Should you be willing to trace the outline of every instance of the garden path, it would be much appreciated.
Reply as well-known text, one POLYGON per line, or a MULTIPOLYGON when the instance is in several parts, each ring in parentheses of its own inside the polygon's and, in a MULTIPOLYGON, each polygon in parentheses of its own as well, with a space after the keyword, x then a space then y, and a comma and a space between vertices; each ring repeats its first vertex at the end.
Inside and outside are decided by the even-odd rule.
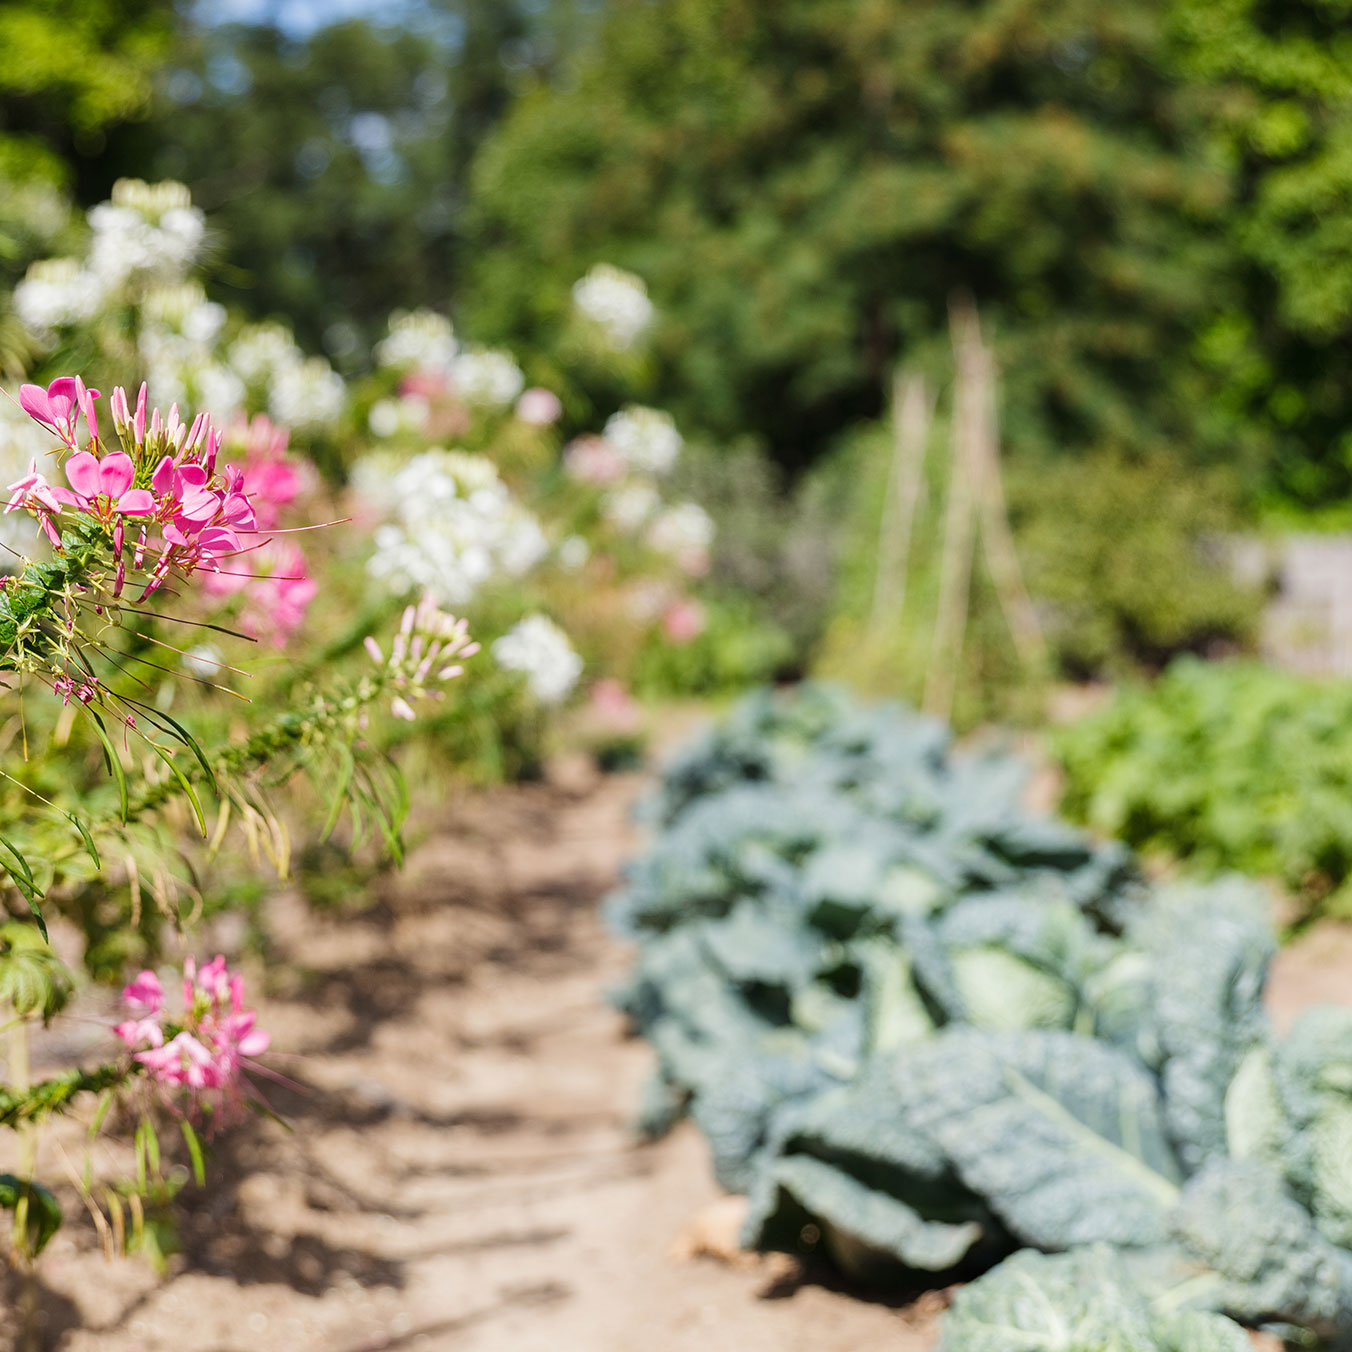
POLYGON ((48 1347, 65 1352, 612 1352, 795 1352, 919 1352, 931 1344, 937 1299, 907 1310, 862 1301, 807 1278, 788 1260, 675 1259, 670 1249, 716 1196, 701 1139, 687 1126, 659 1144, 636 1145, 628 1132, 631 1112, 651 1059, 599 997, 627 959, 601 928, 594 906, 635 844, 627 816, 640 782, 632 776, 583 781, 574 779, 464 797, 365 911, 317 914, 289 893, 269 905, 269 928, 288 984, 261 1003, 276 1046, 296 1054, 273 1062, 301 1087, 266 1091, 291 1130, 263 1120, 224 1139, 205 1192, 184 1192, 183 1250, 160 1279, 141 1261, 106 1264, 70 1198, 71 1222, 41 1263, 48 1347))

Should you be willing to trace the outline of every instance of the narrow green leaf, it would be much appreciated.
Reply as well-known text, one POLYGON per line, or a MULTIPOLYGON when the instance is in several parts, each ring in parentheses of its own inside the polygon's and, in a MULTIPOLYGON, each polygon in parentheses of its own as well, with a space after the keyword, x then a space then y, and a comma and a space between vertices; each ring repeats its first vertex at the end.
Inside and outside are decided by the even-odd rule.
POLYGON ((149 744, 161 760, 168 767, 191 804, 202 835, 206 837, 207 831, 204 813, 197 793, 169 752, 152 742, 149 744))
POLYGON ((201 746, 186 728, 170 715, 162 710, 155 709, 155 716, 170 725, 171 729, 192 753, 202 769, 213 792, 219 794, 219 787, 215 773, 201 746))
POLYGON ((205 1171, 202 1148, 198 1136, 191 1125, 186 1119, 182 1119, 180 1123, 182 1133, 191 1157, 194 1179, 199 1187, 203 1187, 205 1183, 205 1171))
POLYGON ((337 825, 355 770, 355 760, 350 750, 346 747, 340 747, 341 760, 338 779, 333 795, 329 811, 320 836, 320 840, 327 840, 337 825))
POLYGON ((4 868, 26 901, 45 942, 49 939, 48 930, 41 908, 43 894, 36 884, 31 869, 23 855, 15 845, 5 837, 0 836, 0 846, 14 857, 18 869, 0 861, 0 867, 4 868))
POLYGON ((126 823, 129 811, 129 800, 128 785, 125 771, 99 716, 91 713, 91 723, 104 748, 109 769, 117 782, 120 800, 120 814, 122 822, 126 823))
POLYGON ((85 824, 73 813, 67 813, 68 818, 76 828, 80 835, 96 869, 101 871, 101 860, 95 843, 91 834, 85 824))

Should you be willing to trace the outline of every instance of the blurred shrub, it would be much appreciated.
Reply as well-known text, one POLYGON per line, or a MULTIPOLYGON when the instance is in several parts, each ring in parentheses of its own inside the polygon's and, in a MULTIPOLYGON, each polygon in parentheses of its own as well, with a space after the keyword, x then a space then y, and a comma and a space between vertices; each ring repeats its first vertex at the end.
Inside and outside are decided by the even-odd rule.
POLYGON ((794 651, 790 636, 759 615, 756 605, 744 596, 731 595, 702 605, 704 628, 688 642, 676 643, 660 631, 653 631, 638 654, 632 682, 636 693, 647 697, 713 695, 739 691, 772 678, 790 662, 794 651))
POLYGON ((785 635, 792 645, 791 661, 801 668, 829 620, 839 544, 839 524, 829 484, 818 475, 788 489, 777 464, 747 441, 736 447, 722 452, 703 446, 690 446, 674 474, 674 484, 705 507, 717 525, 708 583, 723 591, 753 597, 765 618, 785 635))
POLYGON ((1310 680, 1249 663, 1210 664, 1182 658, 1153 686, 1124 689, 1107 708, 1058 734, 1054 749, 1066 773, 1065 812, 1138 847, 1167 852, 1206 873, 1232 869, 1280 879, 1306 906, 1347 917, 1352 911, 1352 685, 1310 680))
POLYGON ((1111 455, 1022 469, 1010 476, 1009 491, 1025 571, 1060 672, 1076 679, 1116 674, 1134 665, 1158 666, 1177 654, 1247 646, 1254 632, 1262 595, 1232 578, 1223 555, 1221 536, 1238 522, 1232 482, 1221 472, 1186 465, 1159 453, 1139 461, 1111 455))

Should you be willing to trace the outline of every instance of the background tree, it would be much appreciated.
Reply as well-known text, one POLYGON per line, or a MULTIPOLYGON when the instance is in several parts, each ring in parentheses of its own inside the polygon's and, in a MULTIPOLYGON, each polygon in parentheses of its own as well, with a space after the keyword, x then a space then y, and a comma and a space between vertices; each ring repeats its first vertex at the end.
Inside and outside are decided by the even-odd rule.
POLYGON ((878 413, 888 372, 900 353, 924 364, 946 343, 948 301, 958 288, 973 292, 993 326, 1001 358, 1007 435, 1020 450, 1188 448, 1202 455, 1234 451, 1234 429, 1206 409, 1217 374, 1194 352, 1195 334, 1218 311, 1232 305, 1224 222, 1233 183, 1225 165, 1209 158, 1197 99, 1165 69, 1165 15, 1157 0, 960 5, 943 0, 786 0, 771 7, 752 0, 615 0, 569 79, 521 98, 478 159, 467 312, 475 332, 491 339, 543 341, 566 304, 568 284, 590 262, 604 258, 643 274, 667 320, 661 339, 662 392, 687 423, 721 437, 755 431, 790 465, 808 461, 853 420, 878 413))
POLYGON ((1175 0, 1169 31, 1178 77, 1205 99, 1212 157, 1233 175, 1235 208, 1229 223, 1235 266, 1244 283, 1233 306, 1217 316, 1204 332, 1201 351, 1225 377, 1223 405, 1227 420, 1252 427, 1266 448, 1269 491, 1304 509, 1346 499, 1352 490, 1352 29, 1352 5, 1345 0, 1286 0, 1278 6, 1253 0, 1175 0))
POLYGON ((326 26, 302 38, 271 25, 186 26, 160 82, 154 116, 122 137, 105 160, 103 191, 120 172, 184 180, 219 230, 228 280, 219 297, 259 314, 285 313, 302 339, 342 363, 357 360, 394 306, 448 306, 455 290, 469 162, 517 88, 549 64, 568 33, 564 3, 541 10, 525 0, 435 0, 412 11, 412 21, 401 28, 362 18, 326 26))

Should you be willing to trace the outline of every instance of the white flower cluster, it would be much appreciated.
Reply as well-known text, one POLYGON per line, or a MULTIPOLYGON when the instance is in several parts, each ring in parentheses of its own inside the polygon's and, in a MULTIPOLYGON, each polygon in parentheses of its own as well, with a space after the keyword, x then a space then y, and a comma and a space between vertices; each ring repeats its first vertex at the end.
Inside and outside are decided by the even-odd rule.
POLYGON ((620 453, 632 469, 660 475, 670 472, 685 444, 670 415, 663 411, 640 406, 630 406, 610 416, 605 425, 603 436, 620 453))
POLYGON ((320 430, 331 427, 341 418, 346 400, 346 386, 342 377, 323 357, 309 357, 298 363, 285 365, 274 369, 268 396, 268 412, 275 421, 301 432, 320 430))
POLYGON ((445 375, 450 373, 458 348, 451 322, 444 316, 427 308, 413 311, 396 310, 389 317, 387 337, 377 344, 374 354, 378 365, 403 370, 415 370, 445 375))
POLYGON ((451 364, 450 375, 456 393, 467 402, 501 407, 512 403, 524 388, 524 375, 510 355, 504 352, 484 349, 470 349, 456 356, 451 364))
POLYGON ((93 319, 113 301, 125 298, 129 287, 181 282, 200 250, 205 232, 204 215, 192 205, 187 187, 174 181, 151 185, 138 180, 119 180, 113 187, 111 200, 95 206, 87 214, 92 233, 87 257, 42 260, 33 264, 14 292, 13 305, 23 325, 43 341, 51 341, 58 330, 93 319))
POLYGON ((695 502, 685 501, 664 509, 652 522, 647 533, 647 541, 653 549, 681 561, 694 560, 706 555, 713 542, 715 531, 714 523, 706 511, 695 502))
POLYGON ((372 405, 368 415, 368 427, 373 435, 380 438, 387 438, 402 434, 417 434, 425 427, 430 411, 429 400, 415 393, 392 398, 379 399, 372 405))
POLYGON ((138 274, 153 279, 174 279, 183 276, 198 256, 205 233, 204 214, 192 204, 189 190, 181 183, 167 181, 151 185, 140 180, 122 179, 114 184, 110 201, 94 206, 87 215, 93 232, 88 262, 89 269, 103 284, 105 291, 114 291, 138 274))
POLYGON ((242 380, 216 357, 217 341, 227 318, 225 308, 208 300, 199 282, 188 281, 154 287, 144 294, 140 307, 141 328, 136 342, 151 395, 161 403, 209 407, 222 418, 243 405, 245 390, 242 380))
POLYGON ((497 577, 521 577, 545 555, 549 546, 537 518, 514 500, 492 462, 484 457, 432 449, 417 456, 391 475, 384 467, 384 457, 356 466, 352 482, 357 498, 394 514, 397 519, 376 528, 375 547, 368 571, 398 592, 427 591, 444 604, 464 605, 484 584, 497 577))
POLYGON ((110 199, 88 212, 92 234, 87 259, 50 259, 34 263, 14 292, 13 303, 21 322, 39 340, 51 344, 63 329, 86 323, 125 305, 133 316, 133 336, 152 398, 159 403, 207 407, 220 419, 248 403, 256 411, 264 405, 275 419, 303 432, 332 426, 341 416, 347 399, 344 381, 322 357, 307 358, 284 324, 247 325, 225 353, 220 350, 227 314, 188 273, 201 251, 205 222, 182 183, 118 180, 110 199))
POLYGON ((54 258, 34 262, 14 290, 12 298, 13 307, 21 323, 33 334, 49 340, 57 330, 89 320, 99 312, 104 302, 102 291, 76 258, 54 258))
POLYGON ((643 480, 633 480, 603 495, 600 507, 604 518, 623 532, 631 534, 637 531, 659 508, 661 501, 659 493, 653 485, 643 480))
POLYGON ((650 325, 655 310, 642 279, 633 274, 604 263, 596 265, 572 287, 573 301, 578 311, 597 326, 613 346, 622 350, 632 348, 650 325))
POLYGON ((301 432, 328 429, 338 422, 344 411, 347 394, 344 380, 323 357, 306 357, 288 327, 275 321, 244 326, 228 349, 227 357, 230 368, 256 397, 266 404, 269 415, 275 420, 301 432))
POLYGON ((534 614, 521 620, 493 644, 492 653, 500 668, 525 674, 529 691, 543 704, 560 704, 573 689, 583 669, 583 660, 573 649, 565 632, 544 615, 534 614))
POLYGON ((250 388, 267 389, 274 372, 281 368, 299 365, 304 359, 304 354, 295 342, 292 331, 285 325, 275 321, 247 325, 241 329, 228 350, 227 359, 231 367, 250 388))

